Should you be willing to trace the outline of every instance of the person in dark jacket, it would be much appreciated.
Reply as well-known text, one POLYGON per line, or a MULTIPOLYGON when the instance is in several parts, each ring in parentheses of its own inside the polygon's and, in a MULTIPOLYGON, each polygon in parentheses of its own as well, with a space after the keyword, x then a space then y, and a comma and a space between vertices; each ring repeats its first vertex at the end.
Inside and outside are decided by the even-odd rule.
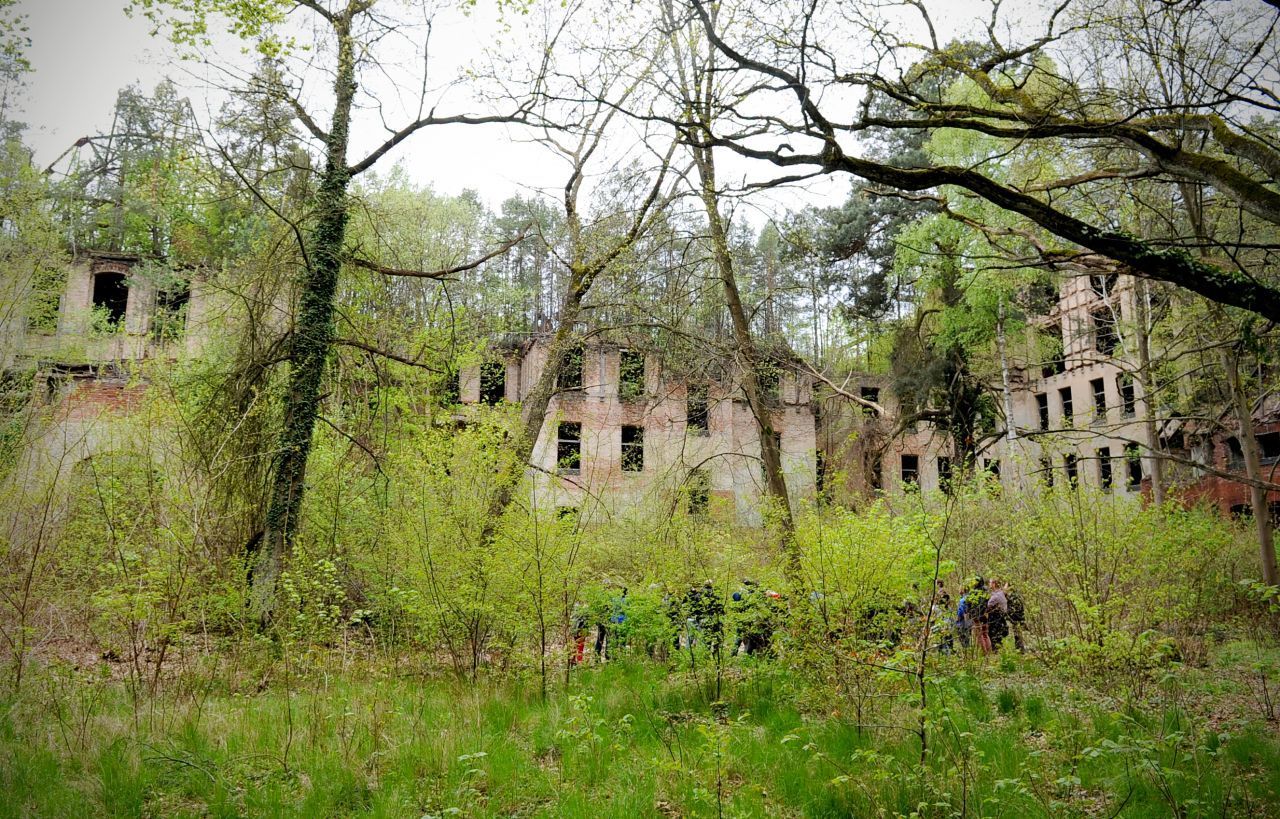
POLYGON ((1000 581, 994 578, 989 581, 989 595, 986 606, 988 636, 992 651, 999 651, 1001 645, 1008 633, 1008 603, 1006 594, 1000 581))

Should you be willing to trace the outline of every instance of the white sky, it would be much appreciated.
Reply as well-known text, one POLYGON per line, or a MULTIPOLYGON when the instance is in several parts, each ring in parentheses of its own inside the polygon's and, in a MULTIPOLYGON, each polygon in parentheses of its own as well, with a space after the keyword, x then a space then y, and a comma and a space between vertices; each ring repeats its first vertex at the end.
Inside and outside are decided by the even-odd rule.
MULTIPOLYGON (((125 0, 19 0, 18 7, 26 16, 32 43, 29 54, 34 71, 28 82, 28 102, 23 115, 30 126, 29 139, 39 164, 51 163, 79 137, 108 130, 117 91, 138 82, 147 93, 166 75, 175 81, 206 123, 225 99, 225 93, 215 88, 216 73, 195 62, 179 60, 164 37, 151 38, 147 20, 124 15, 125 0)), ((564 168, 541 146, 526 144, 521 134, 504 126, 454 126, 429 128, 413 136, 376 166, 383 172, 400 160, 414 181, 453 195, 468 188, 478 191, 492 207, 514 194, 544 190, 555 195, 563 184, 564 168)), ((493 33, 493 14, 482 4, 471 18, 454 15, 433 31, 433 64, 459 66, 480 52, 493 33)), ((815 182, 807 192, 781 192, 760 197, 756 208, 774 211, 803 205, 812 197, 829 203, 841 200, 850 187, 847 179, 815 182)), ((769 169, 724 156, 721 179, 730 182, 773 172, 769 169)), ((381 123, 371 111, 354 128, 357 145, 373 145, 382 137, 381 123)), ((214 48, 214 59, 244 65, 239 43, 226 38, 214 48)), ((744 215, 753 222, 764 217, 761 211, 744 215)))

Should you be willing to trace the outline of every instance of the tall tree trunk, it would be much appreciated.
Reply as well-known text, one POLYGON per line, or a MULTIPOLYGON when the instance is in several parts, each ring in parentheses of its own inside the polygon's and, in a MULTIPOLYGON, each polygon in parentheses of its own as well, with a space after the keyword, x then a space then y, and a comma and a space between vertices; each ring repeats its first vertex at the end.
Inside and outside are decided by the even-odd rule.
MULTIPOLYGON (((1006 425, 1006 437, 1011 443, 1017 439, 1017 430, 1014 415, 1014 408, 1010 369, 1008 359, 1007 346, 1005 301, 1002 294, 998 302, 997 333, 997 342, 1002 381, 1002 394, 1006 425)), ((1010 458, 1014 454, 1010 451, 1010 458)))
MULTIPOLYGON (((793 537, 794 525, 789 497, 781 465, 781 454, 772 421, 772 414, 764 399, 760 384, 760 369, 763 362, 753 340, 748 319, 739 292, 726 229, 719 207, 713 154, 709 143, 700 143, 692 146, 700 183, 700 193, 707 215, 714 259, 731 318, 735 347, 742 364, 742 388, 757 425, 768 496, 772 499, 782 532, 782 546, 793 586, 799 589, 802 578, 800 555, 793 537)), ((710 130, 704 122, 704 131, 710 130)))
POLYGON ((570 274, 570 285, 558 317, 556 328, 547 350, 547 357, 535 385, 522 401, 520 419, 520 433, 512 444, 514 451, 513 460, 517 473, 501 484, 490 503, 487 520, 480 539, 483 544, 492 540, 499 520, 512 501, 525 465, 531 462, 534 449, 547 415, 550 402, 555 393, 558 379, 573 347, 574 327, 581 313, 583 301, 596 277, 596 271, 575 268, 570 274))
POLYGON ((1151 329, 1149 288, 1146 280, 1138 280, 1140 288, 1135 300, 1138 315, 1137 340, 1139 359, 1139 369, 1138 382, 1142 389, 1144 424, 1150 455, 1148 459, 1152 491, 1152 502, 1157 506, 1163 505, 1165 498, 1164 461, 1161 454, 1156 415, 1154 377, 1151 366, 1150 347, 1150 333, 1151 329))
POLYGON ((315 200, 315 224, 309 236, 305 269, 301 280, 299 310, 291 344, 291 368, 284 403, 284 424, 280 437, 264 536, 254 562, 251 593, 251 612, 263 625, 270 621, 274 610, 277 584, 297 527, 314 427, 319 414, 320 390, 333 342, 335 300, 348 215, 346 197, 350 176, 347 159, 351 111, 356 91, 354 47, 349 16, 336 16, 332 19, 338 43, 335 103, 326 149, 326 163, 315 200))
POLYGON ((1236 351, 1223 349, 1222 357, 1234 409, 1239 425, 1239 439, 1245 463, 1246 475, 1254 482, 1250 487, 1251 503, 1258 541, 1263 582, 1270 587, 1280 584, 1273 538, 1273 530, 1267 505, 1267 492, 1262 483, 1265 479, 1262 474, 1260 454, 1253 423, 1251 404, 1244 390, 1239 373, 1239 356, 1236 351))

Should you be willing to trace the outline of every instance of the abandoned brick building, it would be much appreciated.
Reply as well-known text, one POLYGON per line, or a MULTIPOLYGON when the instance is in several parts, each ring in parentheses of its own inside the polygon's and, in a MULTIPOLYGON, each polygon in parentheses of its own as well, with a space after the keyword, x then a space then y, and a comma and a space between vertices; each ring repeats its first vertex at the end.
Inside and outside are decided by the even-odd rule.
MULTIPOLYGON (((651 504, 653 509, 671 508, 681 491, 691 506, 746 523, 759 523, 765 484, 756 421, 729 367, 722 378, 696 379, 675 375, 657 355, 607 344, 580 347, 562 376, 534 450, 535 501, 545 508, 580 511, 585 520, 597 520, 636 505, 651 504)), ((765 387, 772 410, 771 422, 780 443, 784 476, 792 498, 813 498, 817 468, 816 425, 811 381, 789 373, 783 373, 765 387)), ((509 348, 503 360, 462 371, 459 396, 464 404, 522 401, 538 380, 547 357, 546 337, 535 336, 509 348)))
MULTIPOLYGON (((660 356, 610 343, 583 347, 553 400, 533 454, 534 501, 548 508, 579 510, 588 521, 646 502, 658 510, 684 496, 688 503, 745 523, 759 522, 764 484, 756 422, 740 391, 730 362, 724 363, 717 378, 678 375, 660 356)), ((1060 338, 1060 350, 1041 362, 1025 352, 1035 345, 1011 345, 1008 396, 1012 431, 990 436, 978 458, 996 480, 1013 488, 1068 480, 1126 493, 1143 491, 1151 475, 1146 400, 1124 334, 1134 323, 1136 290, 1126 277, 1082 276, 1065 280, 1047 310, 1026 331, 1060 338)), ((0 369, 35 368, 47 400, 58 404, 62 438, 90 448, 97 419, 134 405, 142 390, 125 364, 142 360, 171 360, 200 353, 213 303, 199 270, 166 279, 147 274, 147 259, 123 254, 90 251, 70 264, 54 320, 35 327, 24 316, 8 316, 0 325, 9 352, 0 369)), ((837 502, 853 504, 879 493, 899 494, 904 487, 945 488, 955 460, 947 436, 925 424, 898 432, 899 405, 887 377, 853 373, 840 380, 887 410, 883 417, 875 417, 793 371, 783 371, 768 388, 789 493, 796 501, 814 497, 818 489, 837 502)), ((1205 500, 1234 515, 1249 511, 1247 486, 1196 467, 1195 463, 1240 473, 1241 447, 1233 434, 1204 431, 1187 421, 1165 420, 1156 426, 1160 444, 1178 460, 1166 462, 1166 475, 1175 492, 1189 500, 1205 500)), ((458 395, 463 404, 522 401, 539 376, 546 356, 545 338, 535 335, 503 348, 502 359, 462 371, 458 395)), ((1254 416, 1265 469, 1280 471, 1280 399, 1273 397, 1254 416)), ((1280 517, 1280 493, 1271 493, 1269 511, 1280 517)))
MULTIPOLYGON (((1045 361, 1025 354, 1037 344, 1013 345, 1010 352, 1008 400, 1011 419, 989 437, 977 462, 1004 486, 1024 488, 1066 481, 1122 493, 1146 492, 1150 486, 1152 441, 1145 421, 1148 411, 1132 340, 1124 337, 1136 324, 1138 290, 1129 277, 1092 275, 1064 279, 1045 313, 1033 318, 1026 332, 1061 340, 1045 361)), ((949 438, 924 423, 895 435, 900 409, 886 376, 848 376, 846 388, 886 407, 886 415, 878 418, 839 399, 821 402, 819 441, 824 463, 837 479, 824 481, 833 495, 850 503, 879 491, 901 492, 904 487, 945 488, 955 460, 949 438)), ((1177 460, 1164 460, 1165 480, 1174 494, 1187 502, 1209 501, 1225 514, 1249 513, 1249 490, 1244 484, 1208 472, 1204 467, 1242 474, 1242 452, 1236 435, 1167 416, 1154 425, 1160 447, 1177 460)), ((1280 397, 1273 396, 1255 411, 1254 422, 1264 467, 1275 481, 1280 475, 1280 397)), ((1280 492, 1271 492, 1268 512, 1280 522, 1280 492)), ((1219 425, 1232 428, 1236 421, 1225 411, 1219 425)))

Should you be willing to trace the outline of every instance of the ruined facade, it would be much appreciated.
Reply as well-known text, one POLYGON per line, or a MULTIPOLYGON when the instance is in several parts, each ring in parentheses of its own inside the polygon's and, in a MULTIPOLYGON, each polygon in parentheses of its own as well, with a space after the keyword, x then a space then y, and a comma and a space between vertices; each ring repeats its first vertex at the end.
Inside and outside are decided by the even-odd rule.
MULTIPOLYGON (((575 510, 587 520, 597 520, 648 503, 652 509, 674 508, 682 496, 691 508, 744 523, 759 524, 765 487, 756 422, 729 366, 723 379, 695 379, 675 374, 656 354, 605 344, 591 344, 574 355, 553 399, 533 453, 535 502, 544 509, 575 510)), ((773 427, 780 440, 784 475, 792 501, 814 497, 817 443, 812 387, 808 379, 785 373, 769 386, 773 427)), ((536 336, 508 350, 504 360, 463 370, 460 378, 460 400, 464 404, 522 401, 538 380, 547 356, 546 339, 536 336)))
MULTIPOLYGON (((732 362, 720 362, 715 377, 683 375, 655 353, 595 342, 581 349, 551 404, 533 455, 534 502, 596 520, 640 505, 659 510, 681 503, 750 525, 760 522, 765 487, 756 422, 743 397, 732 362)), ((1006 487, 1017 488, 1071 481, 1120 493, 1145 492, 1151 475, 1146 401, 1128 329, 1137 326, 1136 289, 1124 276, 1081 276, 1063 281, 1046 311, 1029 323, 1027 344, 1011 338, 1008 374, 1011 423, 982 443, 977 464, 1006 487), (1047 360, 1031 360, 1032 333, 1061 340, 1047 360)), ((55 322, 34 328, 22 315, 8 316, 0 329, 8 340, 0 370, 35 369, 42 400, 58 404, 61 435, 72 449, 91 449, 97 419, 135 407, 145 388, 134 379, 131 363, 198 355, 207 337, 212 300, 200 270, 158 278, 141 257, 106 252, 82 254, 70 265, 55 322)), ((900 430, 901 411, 888 377, 854 373, 844 379, 844 388, 886 408, 879 417, 816 387, 803 372, 784 369, 768 388, 790 497, 800 502, 823 490, 827 497, 849 505, 912 485, 928 490, 944 488, 956 465, 949 437, 925 422, 900 430)), ((1161 448, 1177 459, 1165 461, 1166 481, 1176 496, 1215 504, 1226 514, 1249 513, 1249 488, 1196 465, 1242 473, 1241 449, 1234 435, 1167 418, 1155 427, 1161 448)), ((545 336, 533 335, 502 347, 498 360, 463 370, 458 385, 462 405, 523 401, 541 374, 547 353, 545 336)), ((1254 417, 1265 472, 1280 478, 1280 397, 1272 397, 1254 417)), ((1268 511, 1280 520, 1280 493, 1272 492, 1268 511)))
MULTIPOLYGON (((1035 349, 1034 343, 1009 343, 1009 402, 1013 415, 982 445, 975 465, 1008 488, 1027 488, 1069 481, 1119 493, 1149 492, 1153 441, 1146 422, 1149 410, 1143 388, 1133 329, 1139 326, 1137 287, 1129 277, 1092 275, 1063 280, 1048 311, 1032 319, 1026 332, 1060 340, 1046 360, 1034 360, 1016 351, 1035 349)), ((820 403, 819 447, 832 478, 827 481, 834 496, 851 503, 880 491, 896 493, 911 485, 926 490, 944 488, 956 464, 949 437, 925 423, 899 431, 900 408, 886 376, 850 376, 844 389, 885 406, 886 414, 880 418, 839 398, 820 403)), ((1164 460, 1165 480, 1173 494, 1187 502, 1210 502, 1226 514, 1248 513, 1249 487, 1199 468, 1196 463, 1243 474, 1242 454, 1236 436, 1165 418, 1154 425, 1160 449, 1179 460, 1164 460)), ((1280 479, 1280 399, 1272 398, 1254 416, 1264 468, 1280 479)), ((1280 492, 1270 495, 1269 514, 1280 521, 1280 492)), ((1221 419, 1225 427, 1235 426, 1229 415, 1221 419)))
POLYGON ((19 363, 55 366, 86 366, 159 358, 171 358, 198 353, 205 334, 197 331, 206 319, 208 300, 200 271, 186 271, 164 283, 148 273, 148 260, 135 255, 105 252, 88 252, 77 257, 68 267, 65 286, 59 300, 56 326, 34 328, 26 316, 13 315, 7 336, 23 338, 20 343, 7 345, 11 359, 0 363, 7 368, 19 363))

